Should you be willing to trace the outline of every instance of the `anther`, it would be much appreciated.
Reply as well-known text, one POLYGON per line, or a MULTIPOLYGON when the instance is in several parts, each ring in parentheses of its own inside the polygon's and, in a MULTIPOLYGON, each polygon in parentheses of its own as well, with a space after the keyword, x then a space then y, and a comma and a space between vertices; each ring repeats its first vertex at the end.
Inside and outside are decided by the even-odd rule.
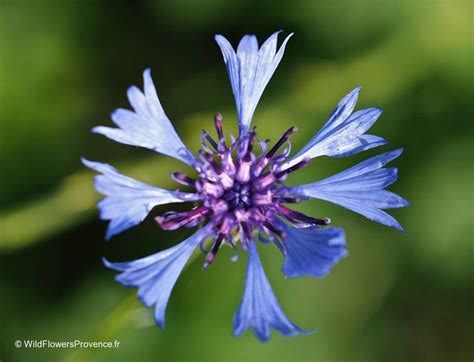
POLYGON ((275 176, 271 173, 267 173, 267 174, 263 176, 258 178, 253 184, 256 190, 262 190, 274 183, 276 180, 275 176))
POLYGON ((207 254, 205 261, 204 265, 203 263, 203 268, 207 268, 215 259, 215 257, 217 253, 224 238, 224 234, 219 234, 219 235, 216 239, 211 251, 207 254))
POLYGON ((240 223, 245 239, 246 240, 248 241, 252 239, 252 233, 248 225, 244 222, 243 222, 241 223, 240 223))
POLYGON ((291 196, 280 197, 282 198, 275 197, 274 196, 273 201, 277 201, 285 203, 290 203, 295 204, 300 203, 304 200, 302 197, 292 196, 291 196))
POLYGON ((218 145, 212 137, 203 129, 202 128, 202 133, 203 135, 214 149, 217 151, 218 147, 218 145))
POLYGON ((183 185, 190 186, 195 186, 195 180, 189 177, 183 173, 179 172, 172 172, 174 173, 170 173, 170 177, 175 181, 183 185))
POLYGON ((267 158, 271 158, 280 147, 297 131, 297 127, 292 127, 286 131, 280 138, 277 142, 270 150, 266 155, 265 157, 267 158))
POLYGON ((203 206, 201 206, 186 212, 173 212, 175 211, 166 212, 163 216, 159 216, 155 217, 155 220, 160 226, 163 230, 175 230, 183 226, 190 227, 196 226, 200 222, 204 219, 207 214, 209 214, 210 210, 203 206))
POLYGON ((322 219, 312 217, 308 216, 303 213, 288 208, 282 205, 277 205, 276 207, 280 213, 284 216, 291 222, 291 221, 302 222, 309 224, 318 225, 328 225, 331 221, 330 219, 326 217, 322 219))
POLYGON ((285 175, 305 167, 310 163, 310 159, 308 158, 306 158, 296 164, 286 169, 275 174, 275 176, 277 179, 285 175))
POLYGON ((225 137, 223 136, 222 121, 223 119, 221 114, 220 113, 216 113, 214 117, 215 126, 219 140, 221 140, 225 137))
POLYGON ((248 143, 247 154, 250 154, 252 152, 254 144, 256 143, 256 126, 254 126, 252 132, 250 134, 250 138, 248 143))
POLYGON ((250 154, 247 154, 242 162, 240 162, 239 167, 239 168, 235 177, 236 179, 237 180, 243 183, 247 183, 250 179, 251 178, 250 171, 251 163, 252 165, 250 154))
POLYGON ((269 222, 264 222, 264 226, 270 231, 274 234, 282 238, 286 236, 286 234, 285 232, 278 229, 269 222))

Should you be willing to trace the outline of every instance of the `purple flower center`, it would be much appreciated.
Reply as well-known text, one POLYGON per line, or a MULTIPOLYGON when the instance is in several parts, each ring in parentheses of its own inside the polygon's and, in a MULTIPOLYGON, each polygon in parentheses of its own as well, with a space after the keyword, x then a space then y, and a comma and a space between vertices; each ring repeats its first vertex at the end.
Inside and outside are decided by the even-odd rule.
POLYGON ((260 142, 256 136, 256 128, 232 140, 228 146, 222 132, 222 117, 219 113, 215 117, 215 124, 218 138, 217 142, 204 129, 201 141, 202 149, 198 152, 199 160, 193 165, 198 173, 197 179, 193 179, 182 173, 173 173, 171 178, 184 185, 194 187, 200 196, 199 205, 187 212, 168 212, 154 219, 164 230, 174 230, 183 226, 192 228, 207 219, 214 225, 216 235, 212 249, 207 256, 205 266, 212 262, 223 241, 235 248, 234 241, 239 234, 244 249, 256 233, 262 242, 273 242, 280 246, 283 235, 282 219, 299 228, 317 224, 328 225, 329 219, 316 219, 286 207, 283 203, 296 203, 303 201, 301 197, 288 196, 288 191, 283 184, 289 173, 308 165, 310 160, 306 159, 288 168, 284 168, 291 148, 288 140, 297 129, 293 127, 286 131, 271 149, 267 149, 268 141, 260 142), (257 155, 254 151, 255 144, 259 145, 261 152, 257 155))
POLYGON ((234 182, 233 188, 224 191, 222 198, 227 201, 229 210, 234 211, 239 208, 246 210, 252 207, 252 189, 251 185, 243 183, 238 182, 234 182))

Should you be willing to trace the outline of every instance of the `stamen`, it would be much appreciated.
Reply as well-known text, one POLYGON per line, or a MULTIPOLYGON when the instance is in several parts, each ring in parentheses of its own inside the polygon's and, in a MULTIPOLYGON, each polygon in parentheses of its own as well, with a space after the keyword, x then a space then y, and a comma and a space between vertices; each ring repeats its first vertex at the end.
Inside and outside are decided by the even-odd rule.
MULTIPOLYGON (((216 202, 211 202, 209 206, 215 214, 223 213, 224 212, 228 211, 229 207, 228 203, 225 201, 221 199, 216 202)), ((225 198, 225 194, 223 197, 225 198)))
POLYGON ((260 158, 255 166, 254 165, 253 173, 255 176, 259 176, 267 166, 271 162, 276 163, 280 162, 288 156, 289 148, 285 149, 283 152, 284 154, 276 157, 272 159, 277 150, 288 140, 291 135, 297 131, 297 127, 292 127, 286 131, 280 138, 276 144, 265 154, 265 156, 260 158))
POLYGON ((297 127, 292 127, 286 131, 281 137, 278 141, 265 156, 267 158, 271 158, 280 147, 292 136, 292 134, 296 132, 297 131, 297 127))
POLYGON ((216 164, 215 160, 210 154, 206 153, 205 154, 202 150, 198 150, 198 155, 202 162, 202 165, 201 170, 205 172, 207 168, 207 171, 211 170, 216 174, 218 173, 219 169, 218 165, 216 164))
POLYGON ((258 190, 262 190, 271 185, 276 181, 276 179, 274 175, 270 173, 267 173, 267 174, 257 179, 254 183, 254 187, 258 190))
POLYGON ((274 234, 280 237, 281 238, 286 236, 286 234, 285 232, 278 229, 273 225, 269 222, 267 220, 265 223, 264 221, 264 226, 270 231, 274 234))
POLYGON ((251 175, 250 174, 250 168, 252 163, 249 154, 247 154, 247 155, 241 163, 240 163, 238 171, 236 175, 236 179, 241 182, 243 183, 247 183, 250 179, 251 175))
POLYGON ((203 268, 207 268, 215 259, 215 257, 217 253, 224 238, 224 234, 219 234, 219 235, 216 239, 211 251, 207 254, 205 261, 204 265, 203 263, 203 268))
POLYGON ((252 152, 254 144, 256 143, 256 126, 254 126, 252 132, 250 132, 250 138, 248 143, 247 154, 250 154, 252 152))
POLYGON ((165 213, 163 216, 159 216, 155 217, 155 220, 160 226, 163 230, 175 230, 183 226, 190 227, 196 226, 200 222, 201 222, 210 211, 209 209, 203 206, 197 208, 190 211, 184 212, 175 212, 173 211, 165 213))
POLYGON ((223 119, 221 114, 220 113, 216 113, 214 117, 215 126, 217 133, 219 141, 220 140, 224 139, 222 125, 222 121, 223 119))
POLYGON ((238 150, 237 154, 239 159, 244 159, 244 158, 249 160, 252 158, 251 155, 252 150, 254 145, 256 141, 256 137, 255 126, 253 131, 246 134, 242 134, 239 138, 238 146, 237 150, 238 150))
POLYGON ((196 185, 199 192, 202 192, 208 195, 212 195, 213 197, 218 198, 222 195, 224 191, 219 183, 209 180, 200 180, 196 185))
POLYGON ((296 221, 296 222, 301 221, 310 224, 324 225, 328 225, 331 221, 330 219, 326 217, 322 219, 316 218, 311 217, 304 214, 295 210, 290 209, 282 205, 277 205, 276 207, 281 214, 286 217, 289 221, 293 222, 296 221))
POLYGON ((181 184, 186 186, 190 186, 194 187, 195 185, 195 180, 189 177, 183 173, 179 172, 172 172, 174 173, 170 173, 170 177, 175 181, 181 184))
POLYGON ((217 152, 218 149, 218 145, 216 141, 203 129, 202 130, 202 134, 210 144, 217 152))
POLYGON ((250 241, 252 238, 252 234, 250 229, 248 225, 244 222, 243 222, 241 223, 240 223, 243 233, 244 238, 246 241, 250 241))
POLYGON ((281 198, 275 197, 274 196, 273 201, 277 201, 285 203, 289 203, 294 204, 300 203, 305 200, 304 199, 300 197, 294 196, 286 196, 281 198))
POLYGON ((267 206, 271 205, 273 200, 272 195, 272 191, 268 190, 264 193, 254 193, 252 196, 252 204, 256 206, 267 206))
POLYGON ((296 164, 286 169, 275 174, 275 176, 277 179, 282 177, 283 176, 302 168, 306 167, 310 162, 310 158, 306 158, 296 164))
POLYGON ((268 139, 264 141, 260 141, 259 144, 260 148, 262 153, 265 153, 267 149, 268 145, 268 143, 271 141, 268 139))
POLYGON ((253 175, 256 177, 258 177, 267 166, 270 162, 270 159, 265 157, 263 157, 259 159, 257 163, 254 167, 253 170, 253 175))
POLYGON ((229 234, 235 225, 233 218, 234 217, 230 215, 226 215, 222 220, 222 224, 221 224, 219 229, 222 234, 227 235, 229 234))

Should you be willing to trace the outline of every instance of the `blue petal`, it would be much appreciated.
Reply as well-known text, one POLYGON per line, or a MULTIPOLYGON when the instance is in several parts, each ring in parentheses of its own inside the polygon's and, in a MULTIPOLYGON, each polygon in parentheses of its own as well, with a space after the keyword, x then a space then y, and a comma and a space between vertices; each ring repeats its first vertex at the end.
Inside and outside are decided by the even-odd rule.
POLYGON ((118 282, 126 286, 131 286, 138 287, 138 299, 142 301, 147 308, 155 305, 155 319, 158 325, 163 328, 165 324, 165 313, 168 301, 172 290, 179 276, 192 253, 197 246, 211 234, 211 226, 204 227, 187 239, 179 244, 171 248, 149 256, 144 258, 128 262, 115 263, 111 263, 104 258, 103 261, 107 267, 122 272, 115 278, 118 282))
POLYGON ((359 86, 343 98, 331 115, 329 119, 323 127, 295 156, 291 158, 286 167, 289 167, 299 162, 305 158, 312 158, 323 155, 334 157, 343 157, 355 154, 368 149, 382 145, 387 143, 384 139, 377 136, 369 135, 364 134, 374 123, 382 112, 380 108, 371 108, 362 110, 352 113, 357 101, 360 88, 359 86))
POLYGON ((322 181, 290 188, 289 192, 298 195, 321 199, 340 205, 379 223, 393 227, 399 230, 404 230, 401 226, 393 217, 381 210, 404 207, 410 204, 401 197, 391 192, 383 190, 388 186, 394 183, 397 179, 397 168, 382 168, 385 164, 396 158, 403 152, 402 148, 394 151, 389 152, 373 157, 322 181))
POLYGON ((274 294, 261 264, 254 241, 251 241, 248 250, 249 255, 243 299, 239 308, 234 317, 234 336, 242 335, 249 327, 261 341, 267 341, 270 337, 270 329, 273 328, 277 330, 285 336, 294 336, 300 334, 304 334, 313 333, 310 331, 304 331, 290 321, 283 312, 274 294))
POLYGON ((197 200, 197 195, 175 191, 171 191, 151 186, 140 182, 132 178, 120 174, 116 169, 109 165, 82 159, 83 164, 102 175, 96 175, 94 184, 97 191, 106 196, 103 200, 98 203, 101 219, 110 221, 106 235, 106 239, 140 223, 155 206, 169 203, 189 201, 197 200))
POLYGON ((288 277, 311 276, 320 278, 325 276, 329 272, 331 267, 335 264, 342 258, 348 255, 345 245, 345 237, 342 229, 330 227, 324 228, 315 227, 301 228, 294 228, 287 225, 283 224, 287 236, 283 238, 283 243, 285 247, 285 262, 282 269, 283 273, 288 277))
POLYGON ((247 35, 242 38, 235 53, 230 43, 221 35, 216 35, 215 39, 219 46, 223 55, 231 84, 236 104, 239 122, 239 129, 241 133, 248 131, 253 115, 259 100, 265 88, 276 69, 283 56, 286 44, 293 33, 289 35, 283 42, 279 50, 277 51, 278 32, 274 32, 262 45, 259 50, 257 40, 254 35, 247 35))
POLYGON ((93 129, 93 132, 101 134, 120 143, 147 148, 155 151, 175 158, 190 165, 192 165, 195 158, 182 142, 165 113, 158 98, 157 93, 150 74, 150 69, 146 69, 143 74, 144 82, 144 94, 135 86, 130 87, 128 91, 128 99, 134 110, 118 109, 112 114, 112 120, 120 128, 112 128, 100 126, 93 129))

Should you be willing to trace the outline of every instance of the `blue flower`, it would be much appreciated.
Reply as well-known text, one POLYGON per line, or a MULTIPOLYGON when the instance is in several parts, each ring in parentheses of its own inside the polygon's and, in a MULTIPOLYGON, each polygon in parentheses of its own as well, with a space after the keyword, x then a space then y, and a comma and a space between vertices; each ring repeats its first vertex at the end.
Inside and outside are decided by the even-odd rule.
POLYGON ((249 254, 243 299, 234 319, 234 335, 240 335, 250 328, 261 341, 268 341, 272 328, 287 336, 310 333, 291 322, 281 309, 263 269, 257 250, 257 243, 274 243, 284 256, 283 273, 288 277, 309 276, 323 278, 337 262, 347 255, 344 232, 341 228, 328 227, 329 218, 315 218, 287 207, 313 197, 340 205, 377 222, 402 230, 401 224, 383 210, 408 206, 408 201, 385 189, 397 180, 397 169, 383 167, 401 154, 401 149, 373 157, 327 179, 299 186, 287 187, 284 182, 289 174, 308 165, 311 159, 319 156, 342 157, 352 155, 387 143, 383 138, 366 133, 382 112, 376 107, 354 112, 360 88, 356 88, 342 99, 321 130, 295 156, 290 156, 289 139, 297 129, 291 126, 272 147, 257 138, 256 127, 249 127, 259 99, 282 58, 290 34, 277 50, 277 31, 259 47, 255 35, 245 35, 235 50, 221 34, 215 37, 223 55, 236 104, 239 126, 239 136, 229 140, 224 137, 222 116, 217 113, 214 119, 217 138, 204 131, 201 138, 202 149, 194 156, 180 139, 162 108, 148 68, 144 73, 144 92, 133 86, 128 91, 128 98, 134 110, 118 109, 111 116, 118 128, 97 127, 92 130, 120 143, 147 148, 177 159, 192 167, 198 175, 192 178, 181 172, 171 173, 172 179, 193 191, 187 192, 167 190, 146 184, 121 174, 110 165, 83 160, 84 164, 100 174, 95 179, 95 188, 106 197, 98 203, 101 218, 110 221, 106 235, 106 239, 142 222, 155 206, 173 203, 192 202, 193 208, 185 212, 170 211, 154 218, 163 230, 198 227, 197 231, 176 246, 141 259, 128 262, 112 263, 104 259, 105 266, 120 272, 116 279, 122 285, 138 287, 138 298, 148 307, 154 306, 156 323, 164 328, 166 307, 173 288, 188 259, 198 246, 206 255, 203 267, 208 267, 214 260, 221 246, 240 247, 249 254), (209 241, 211 245, 207 252, 204 245, 209 241))

